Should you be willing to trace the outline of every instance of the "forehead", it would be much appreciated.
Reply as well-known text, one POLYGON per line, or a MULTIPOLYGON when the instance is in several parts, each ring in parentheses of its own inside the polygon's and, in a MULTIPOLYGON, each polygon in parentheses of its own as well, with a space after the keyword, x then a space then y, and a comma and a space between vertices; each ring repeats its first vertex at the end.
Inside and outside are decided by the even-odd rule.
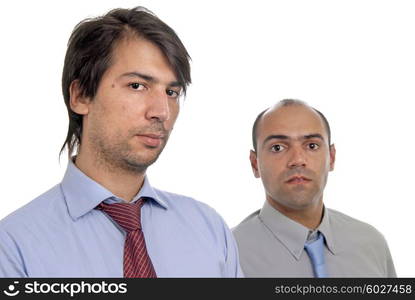
POLYGON ((259 123, 257 132, 259 141, 263 140, 270 135, 285 135, 291 138, 299 138, 311 134, 321 134, 327 141, 327 133, 325 129, 323 121, 316 111, 309 107, 302 105, 292 105, 288 106, 273 107, 264 114, 259 123))
POLYGON ((153 43, 140 37, 128 37, 121 40, 115 45, 112 54, 111 65, 107 71, 112 75, 118 75, 127 72, 136 72, 143 73, 158 79, 159 81, 166 82, 176 81, 176 77, 172 68, 163 52, 153 43))

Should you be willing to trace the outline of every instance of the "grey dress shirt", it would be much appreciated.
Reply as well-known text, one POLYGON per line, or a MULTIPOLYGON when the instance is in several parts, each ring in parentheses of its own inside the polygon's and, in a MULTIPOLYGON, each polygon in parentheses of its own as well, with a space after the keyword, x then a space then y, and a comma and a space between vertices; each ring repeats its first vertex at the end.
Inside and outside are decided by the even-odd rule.
POLYGON ((319 230, 325 239, 325 257, 328 277, 396 277, 396 273, 388 246, 382 234, 370 225, 352 218, 335 210, 324 208, 324 213, 322 221, 318 228, 313 232, 282 214, 265 201, 263 208, 253 213, 240 223, 233 231, 239 250, 241 266, 246 277, 313 277, 313 269, 309 258, 304 248, 305 242, 313 238, 319 230))

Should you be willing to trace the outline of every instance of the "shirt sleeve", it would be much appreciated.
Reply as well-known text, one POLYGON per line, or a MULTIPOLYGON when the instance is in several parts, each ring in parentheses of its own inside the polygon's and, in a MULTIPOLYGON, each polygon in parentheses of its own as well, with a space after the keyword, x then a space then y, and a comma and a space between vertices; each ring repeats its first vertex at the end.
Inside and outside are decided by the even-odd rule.
POLYGON ((0 277, 28 277, 26 273, 23 261, 21 257, 19 248, 11 236, 6 232, 0 229, 0 277))
POLYGON ((394 278, 397 277, 397 276, 394 265, 392 257, 388 246, 385 240, 386 248, 386 264, 387 272, 386 276, 390 278, 394 278))
POLYGON ((239 255, 237 245, 233 235, 228 227, 224 221, 222 220, 224 228, 225 233, 226 245, 227 252, 226 253, 226 258, 224 272, 223 277, 227 277, 231 278, 240 277, 238 278, 244 277, 244 275, 240 265, 239 259, 239 255))
POLYGON ((226 272, 224 277, 235 277, 240 278, 244 277, 244 275, 240 265, 239 258, 238 248, 237 247, 236 242, 233 236, 228 229, 227 232, 228 238, 227 236, 228 242, 228 253, 226 263, 226 272))

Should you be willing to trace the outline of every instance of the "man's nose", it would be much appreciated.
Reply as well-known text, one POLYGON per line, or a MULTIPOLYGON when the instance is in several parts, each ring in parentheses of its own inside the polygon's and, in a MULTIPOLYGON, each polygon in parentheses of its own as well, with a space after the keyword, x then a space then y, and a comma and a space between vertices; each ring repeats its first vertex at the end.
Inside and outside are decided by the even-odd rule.
POLYGON ((288 161, 288 168, 305 167, 306 165, 306 157, 303 149, 299 148, 292 148, 291 150, 290 157, 288 161))
POLYGON ((166 121, 170 118, 170 114, 169 101, 170 101, 167 94, 165 90, 160 88, 161 89, 153 89, 149 94, 149 99, 147 99, 148 103, 148 108, 146 114, 147 119, 152 120, 156 120, 162 122, 166 121))

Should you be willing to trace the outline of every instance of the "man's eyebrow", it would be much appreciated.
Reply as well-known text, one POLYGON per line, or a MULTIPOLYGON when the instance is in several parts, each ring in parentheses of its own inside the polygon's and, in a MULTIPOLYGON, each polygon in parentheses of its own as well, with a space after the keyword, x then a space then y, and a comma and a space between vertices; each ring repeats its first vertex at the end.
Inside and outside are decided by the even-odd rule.
POLYGON ((120 77, 138 77, 147 81, 154 82, 158 81, 152 76, 137 72, 125 72, 127 73, 123 73, 120 77))
MULTIPOLYGON (((157 83, 160 81, 154 77, 153 76, 137 72, 125 72, 127 73, 123 73, 120 77, 138 77, 145 80, 150 82, 157 83)), ((177 81, 172 81, 167 85, 170 87, 182 87, 182 84, 177 81)))
POLYGON ((285 135, 270 135, 268 136, 267 136, 263 142, 263 145, 270 140, 275 139, 281 139, 285 140, 289 139, 289 137, 285 135))
POLYGON ((171 87, 182 87, 183 89, 183 85, 177 81, 174 81, 170 82, 168 86, 171 87))
POLYGON ((304 139, 308 139, 317 138, 322 140, 323 141, 325 140, 323 136, 321 134, 317 133, 312 133, 314 134, 310 134, 303 136, 304 139))

